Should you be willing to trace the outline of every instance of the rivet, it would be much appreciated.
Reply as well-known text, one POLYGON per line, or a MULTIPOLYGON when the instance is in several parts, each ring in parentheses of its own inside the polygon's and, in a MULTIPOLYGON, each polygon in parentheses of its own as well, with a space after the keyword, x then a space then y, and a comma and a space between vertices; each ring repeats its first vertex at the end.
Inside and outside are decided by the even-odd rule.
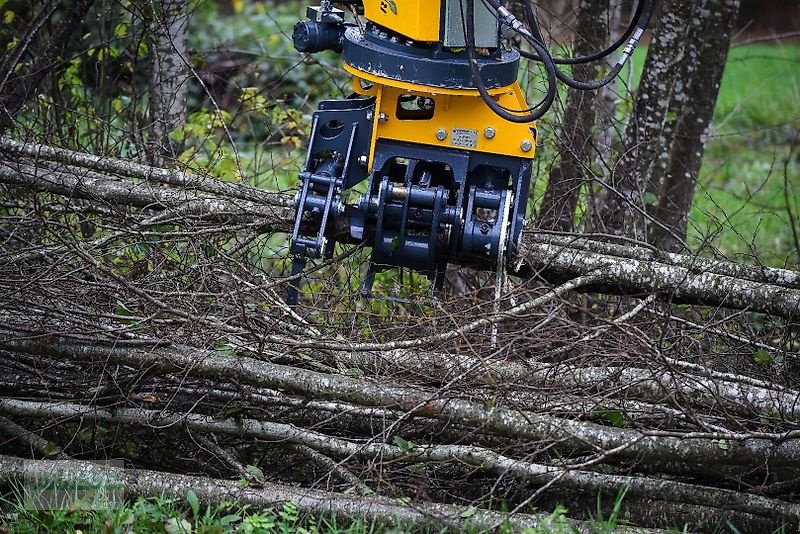
POLYGON ((531 141, 526 139, 522 141, 520 147, 523 152, 528 152, 532 150, 533 146, 531 141))
POLYGON ((484 136, 488 139, 492 139, 495 137, 496 133, 495 129, 492 127, 486 127, 484 131, 484 136))
POLYGON ((441 128, 437 130, 436 134, 436 138, 440 141, 444 141, 447 137, 447 131, 441 128))

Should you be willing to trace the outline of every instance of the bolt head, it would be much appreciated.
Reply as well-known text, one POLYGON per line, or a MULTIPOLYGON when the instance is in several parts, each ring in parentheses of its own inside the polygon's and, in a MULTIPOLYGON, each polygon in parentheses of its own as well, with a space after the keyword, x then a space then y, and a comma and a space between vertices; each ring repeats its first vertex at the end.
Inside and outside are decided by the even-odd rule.
POLYGON ((366 166, 368 162, 368 158, 366 154, 362 154, 364 155, 359 156, 358 161, 359 165, 363 166, 361 167, 366 167, 366 166))
POLYGON ((488 139, 493 139, 496 135, 496 131, 493 127, 489 126, 491 127, 486 127, 484 131, 484 136, 488 139))
POLYGON ((378 119, 380 123, 384 123, 388 121, 389 119, 388 115, 386 115, 386 113, 381 112, 378 117, 378 119))
POLYGON ((533 146, 533 145, 531 141, 526 139, 522 141, 520 147, 523 152, 528 152, 532 150, 533 146))
POLYGON ((445 129, 441 128, 437 130, 436 134, 436 138, 440 141, 444 141, 447 137, 447 132, 445 129))

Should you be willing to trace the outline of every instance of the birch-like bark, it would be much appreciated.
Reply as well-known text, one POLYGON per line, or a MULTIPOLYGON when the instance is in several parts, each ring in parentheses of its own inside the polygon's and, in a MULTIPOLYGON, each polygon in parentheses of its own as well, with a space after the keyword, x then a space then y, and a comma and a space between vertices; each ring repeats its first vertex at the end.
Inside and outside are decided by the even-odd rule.
POLYGON ((168 373, 181 371, 193 376, 222 381, 237 381, 254 386, 273 388, 315 399, 339 400, 365 406, 393 408, 413 413, 417 416, 459 423, 468 427, 481 428, 487 433, 509 438, 557 443, 564 449, 594 452, 610 458, 628 459, 659 464, 674 462, 685 464, 748 465, 754 468, 790 468, 800 463, 800 434, 791 432, 777 435, 759 434, 716 434, 684 432, 665 432, 609 427, 547 415, 526 413, 510 408, 486 405, 478 402, 444 396, 429 390, 399 386, 386 381, 376 382, 273 364, 245 357, 229 358, 196 349, 121 350, 108 347, 52 345, 16 340, 7 335, 0 337, 0 349, 39 352, 43 351, 79 361, 103 361, 168 373), (719 447, 720 440, 724 441, 725 447, 719 447))
MULTIPOLYGON (((597 91, 585 91, 569 88, 567 103, 558 140, 559 164, 551 167, 549 180, 539 216, 538 227, 549 230, 572 231, 580 192, 586 180, 587 170, 590 166, 590 149, 596 114, 597 91)), ((606 17, 609 2, 594 0, 581 0, 579 10, 575 42, 575 55, 587 55, 603 48, 605 44, 607 30, 606 17)), ((572 75, 578 80, 594 80, 600 71, 599 65, 581 64, 572 68, 572 75)))
POLYGON ((715 107, 740 2, 739 0, 707 0, 695 13, 694 19, 701 22, 700 34, 693 39, 696 43, 687 59, 694 65, 692 75, 686 79, 683 91, 685 97, 675 126, 664 178, 654 217, 661 223, 652 227, 651 241, 661 249, 673 252, 681 252, 687 232, 688 219, 703 158, 708 131, 715 107))
MULTIPOLYGON (((189 490, 194 491, 203 504, 219 504, 230 500, 259 508, 273 508, 287 502, 294 503, 301 512, 327 518, 332 516, 371 523, 398 523, 417 527, 422 530, 447 526, 452 529, 472 525, 478 528, 507 523, 512 529, 521 531, 526 528, 548 528, 552 526, 547 515, 517 514, 511 516, 499 512, 434 503, 410 505, 400 501, 383 498, 354 496, 265 482, 258 487, 242 487, 235 481, 152 471, 140 469, 125 469, 78 461, 26 460, 0 454, 0 485, 37 479, 109 481, 110 485, 122 484, 126 498, 161 496, 183 502, 189 490)), ((580 532, 591 532, 587 523, 567 519, 567 525, 580 532)))
MULTIPOLYGON (((614 294, 629 292, 655 294, 661 299, 682 303, 695 303, 768 313, 787 318, 800 317, 800 291, 797 287, 798 273, 786 270, 743 266, 736 263, 654 252, 643 247, 627 247, 575 237, 542 236, 535 233, 525 233, 525 242, 511 271, 522 277, 541 276, 555 280, 591 275, 602 277, 607 283, 591 289, 614 294)), ((214 191, 220 196, 199 196, 177 189, 101 174, 74 166, 53 166, 28 157, 19 163, 0 162, 0 183, 63 195, 147 208, 163 209, 169 207, 178 216, 206 217, 210 219, 246 222, 263 221, 264 232, 289 232, 294 217, 292 196, 286 194, 263 192, 248 187, 214 185, 206 180, 163 170, 149 171, 150 167, 103 159, 99 162, 89 156, 41 150, 42 157, 64 158, 90 168, 101 166, 120 174, 144 176, 151 181, 214 191), (229 188, 236 197, 263 198, 263 202, 226 199, 229 188)), ((344 237, 350 233, 345 221, 340 221, 342 227, 337 229, 344 237)), ((24 150, 17 145, 13 150, 19 152, 24 150)), ((15 145, 4 141, 9 148, 15 145)))
POLYGON ((150 129, 149 150, 152 163, 157 166, 170 166, 176 161, 182 150, 180 143, 170 137, 170 133, 186 122, 187 113, 186 104, 190 71, 187 64, 187 32, 189 13, 187 0, 149 0, 153 15, 150 31, 150 53, 151 61, 150 84, 150 129))
POLYGON ((691 15, 694 0, 665 0, 662 4, 657 28, 649 48, 632 115, 625 131, 620 158, 609 179, 600 210, 598 229, 606 233, 628 236, 643 241, 647 240, 647 210, 645 195, 651 167, 659 151, 665 149, 659 142, 674 85, 681 83, 677 78, 681 63, 687 59, 682 54, 689 26, 692 22, 691 15))
MULTIPOLYGON (((168 426, 183 425, 192 430, 298 444, 337 458, 354 458, 370 462, 399 462, 408 463, 431 462, 456 462, 499 474, 509 474, 540 484, 552 484, 555 488, 615 494, 626 488, 629 496, 649 499, 658 503, 661 508, 670 508, 667 503, 688 504, 761 516, 774 519, 777 527, 782 519, 791 523, 800 523, 800 505, 740 492, 666 480, 651 479, 643 477, 605 474, 579 469, 571 469, 533 463, 512 458, 482 447, 466 445, 418 445, 408 450, 392 445, 376 442, 363 444, 287 424, 249 419, 217 419, 201 414, 173 413, 133 408, 121 408, 111 411, 99 407, 67 403, 54 403, 11 400, 0 400, 0 413, 26 417, 67 419, 78 418, 82 420, 161 428, 168 426)), ((687 522, 694 523, 693 518, 685 517, 687 522)))

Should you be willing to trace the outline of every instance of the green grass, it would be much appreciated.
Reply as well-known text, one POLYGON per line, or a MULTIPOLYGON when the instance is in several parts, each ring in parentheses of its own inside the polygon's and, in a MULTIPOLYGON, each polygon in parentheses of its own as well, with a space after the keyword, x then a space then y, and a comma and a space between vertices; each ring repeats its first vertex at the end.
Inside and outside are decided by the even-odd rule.
MULTIPOLYGON (((92 534, 128 533, 201 534, 222 534, 226 533, 247 534, 265 533, 298 534, 334 533, 339 534, 370 534, 379 532, 404 533, 434 533, 446 531, 437 527, 410 527, 405 525, 362 521, 337 521, 336 516, 316 517, 303 514, 295 504, 290 502, 274 509, 259 510, 251 506, 229 501, 205 507, 191 490, 184 502, 159 497, 141 498, 113 509, 97 510, 59 510, 37 511, 26 508, 22 492, 16 491, 5 498, 0 495, 0 533, 25 534, 57 532, 92 534)), ((576 531, 567 518, 567 509, 558 505, 537 527, 523 529, 521 534, 572 534, 576 531)), ((616 498, 612 509, 607 517, 602 513, 599 498, 597 512, 591 516, 592 531, 597 533, 614 532, 622 524, 618 518, 625 493, 620 493, 616 498)), ((468 519, 461 532, 476 534, 487 530, 470 524, 468 519)), ((506 534, 516 531, 509 526, 503 524, 497 532, 506 534)))
POLYGON ((793 148, 800 134, 800 45, 775 46, 754 45, 731 49, 722 83, 690 221, 689 237, 694 246, 709 243, 728 256, 757 256, 766 263, 779 266, 799 262, 787 206, 795 218, 800 212, 800 171, 799 146, 793 148))
MULTIPOLYGON (((727 62, 709 135, 689 223, 688 242, 695 248, 707 252, 710 246, 731 258, 747 261, 754 257, 771 266, 798 266, 800 259, 790 222, 788 207, 795 219, 796 232, 800 234, 797 219, 800 212, 800 45, 787 45, 753 45, 731 48, 727 62)), ((551 127, 546 120, 539 122, 544 144, 537 154, 536 171, 538 178, 534 192, 535 198, 541 200, 554 154, 551 127)), ((632 63, 634 71, 630 77, 633 89, 638 85, 647 52, 643 46, 635 52, 632 63)))
POLYGON ((73 532, 110 534, 127 532, 177 534, 215 534, 232 533, 251 534, 272 532, 284 534, 309 534, 334 532, 345 534, 366 534, 372 532, 385 531, 385 526, 370 524, 358 521, 343 525, 337 522, 335 517, 320 519, 302 515, 294 503, 287 503, 277 509, 256 510, 250 506, 229 502, 215 506, 203 507, 191 493, 184 504, 170 499, 158 498, 142 498, 112 510, 62 510, 36 511, 25 509, 19 499, 13 498, 7 502, 11 511, 0 516, 0 531, 7 527, 9 534, 28 534, 48 532, 73 532))

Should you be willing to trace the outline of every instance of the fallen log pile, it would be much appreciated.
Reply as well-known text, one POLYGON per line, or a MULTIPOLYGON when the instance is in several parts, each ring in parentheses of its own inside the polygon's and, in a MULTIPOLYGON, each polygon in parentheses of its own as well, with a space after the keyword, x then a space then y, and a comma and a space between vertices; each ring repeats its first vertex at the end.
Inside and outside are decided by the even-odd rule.
POLYGON ((360 301, 349 282, 359 271, 359 250, 342 250, 336 261, 317 264, 298 308, 288 308, 281 297, 287 280, 285 233, 292 221, 291 195, 112 159, 2 139, 0 143, 0 239, 0 426, 0 485, 34 472, 95 470, 80 459, 122 457, 138 469, 117 470, 130 496, 166 492, 181 497, 190 487, 210 501, 232 498, 262 506, 290 500, 308 512, 459 528, 467 521, 481 527, 542 525, 555 504, 566 505, 578 531, 599 507, 607 513, 622 494, 622 517, 639 527, 709 529, 729 523, 744 532, 800 526, 800 327, 800 273, 660 252, 641 244, 624 245, 591 237, 527 232, 514 279, 499 305, 475 295, 445 296, 431 307, 360 301), (489 511, 488 502, 502 502, 506 513, 489 511))

